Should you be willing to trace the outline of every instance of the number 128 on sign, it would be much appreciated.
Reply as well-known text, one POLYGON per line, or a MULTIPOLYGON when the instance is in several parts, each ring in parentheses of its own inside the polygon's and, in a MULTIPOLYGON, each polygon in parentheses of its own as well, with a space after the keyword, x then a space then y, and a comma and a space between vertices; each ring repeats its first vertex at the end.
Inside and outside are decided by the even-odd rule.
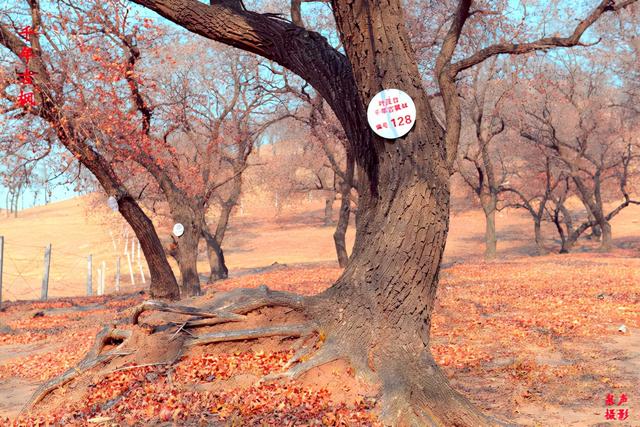
POLYGON ((395 117, 390 120, 394 127, 395 126, 400 126, 407 125, 412 123, 412 119, 411 115, 405 115, 404 117, 402 116, 398 117, 396 121, 395 117))

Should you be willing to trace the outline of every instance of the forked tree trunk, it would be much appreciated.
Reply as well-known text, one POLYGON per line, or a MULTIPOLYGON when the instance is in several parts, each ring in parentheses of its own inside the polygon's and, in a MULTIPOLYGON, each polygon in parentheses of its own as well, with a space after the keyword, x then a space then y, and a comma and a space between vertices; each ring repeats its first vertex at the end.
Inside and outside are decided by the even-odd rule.
POLYGON ((467 426, 480 427, 493 424, 464 397, 453 389, 431 355, 429 347, 430 326, 449 221, 449 175, 443 131, 433 115, 405 26, 401 0, 351 1, 330 1, 347 61, 319 34, 306 31, 280 19, 271 19, 253 12, 244 12, 215 3, 211 6, 195 2, 135 0, 182 24, 192 31, 270 58, 291 69, 314 86, 332 108, 343 127, 358 166, 359 199, 356 240, 350 262, 337 282, 323 293, 305 300, 305 307, 326 338, 315 356, 317 365, 339 356, 349 359, 358 374, 381 384, 381 418, 386 424, 421 426, 467 426), (413 130, 403 138, 388 142, 375 136, 367 124, 366 105, 377 92, 387 88, 398 88, 408 93, 416 103, 417 116, 413 130))

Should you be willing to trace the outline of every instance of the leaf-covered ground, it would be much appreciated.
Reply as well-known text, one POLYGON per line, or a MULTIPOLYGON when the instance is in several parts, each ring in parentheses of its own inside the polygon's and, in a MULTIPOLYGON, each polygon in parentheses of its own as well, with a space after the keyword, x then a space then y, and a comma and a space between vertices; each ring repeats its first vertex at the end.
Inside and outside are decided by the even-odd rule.
MULTIPOLYGON (((574 255, 518 258, 496 262, 470 262, 449 267, 443 271, 433 323, 432 352, 458 390, 466 394, 486 412, 501 419, 534 426, 640 425, 640 258, 595 254, 574 255), (607 394, 629 396, 626 403, 614 409, 628 409, 628 419, 605 420, 607 394), (617 331, 622 324, 628 331, 617 331)), ((88 374, 59 390, 55 406, 44 401, 37 412, 14 416, 38 384, 64 371, 82 358, 100 327, 107 322, 126 318, 144 296, 136 295, 114 299, 105 297, 68 299, 43 303, 13 303, 0 312, 0 418, 0 425, 106 425, 126 425, 167 422, 182 425, 294 426, 313 425, 378 425, 375 416, 375 394, 358 384, 347 365, 338 364, 291 382, 256 384, 258 377, 281 369, 291 355, 290 341, 268 340, 261 342, 211 345, 194 349, 173 365, 138 366, 134 364, 101 367, 100 375, 88 374)), ((311 294, 322 291, 338 277, 340 270, 327 267, 300 267, 242 276, 209 286, 208 292, 265 284, 272 288, 311 294)))

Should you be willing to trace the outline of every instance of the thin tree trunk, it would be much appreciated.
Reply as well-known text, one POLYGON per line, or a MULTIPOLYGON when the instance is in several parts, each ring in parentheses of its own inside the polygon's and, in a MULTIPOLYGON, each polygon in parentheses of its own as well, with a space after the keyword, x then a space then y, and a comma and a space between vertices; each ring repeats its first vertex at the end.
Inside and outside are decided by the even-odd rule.
POLYGON ((346 233, 348 226, 350 214, 350 188, 348 192, 342 191, 341 194, 341 203, 337 225, 333 237, 335 245, 339 266, 344 269, 348 263, 349 259, 346 247, 346 233))
POLYGON ((544 255, 548 253, 548 252, 544 245, 544 239, 542 235, 541 226, 541 221, 535 217, 534 222, 534 236, 538 255, 544 255))
POLYGON ((345 179, 341 184, 340 190, 341 194, 341 202, 338 220, 335 231, 333 236, 339 265, 342 269, 348 265, 349 258, 346 246, 346 232, 348 227, 351 210, 351 191, 353 187, 353 182, 355 166, 354 158, 347 148, 346 159, 345 179))
POLYGON ((210 268, 209 282, 211 283, 217 280, 228 278, 228 269, 226 265, 222 249, 213 235, 209 232, 207 228, 203 226, 203 236, 207 244, 207 252, 210 268))
POLYGON ((493 259, 496 257, 497 249, 497 242, 495 221, 496 207, 496 198, 489 195, 485 197, 481 197, 482 200, 483 210, 485 217, 485 251, 484 253, 485 259, 493 259))
POLYGON ((606 252, 610 251, 613 247, 612 236, 612 231, 611 226, 609 222, 605 220, 604 224, 602 224, 601 229, 601 245, 600 250, 606 252))
POLYGON ((237 204, 240 197, 242 184, 241 175, 238 175, 233 181, 233 186, 230 194, 227 200, 223 203, 222 207, 214 235, 211 234, 205 224, 203 227, 203 235, 207 244, 207 250, 210 269, 210 274, 209 281, 213 282, 217 280, 228 278, 228 270, 225 260, 222 246, 231 216, 233 210, 237 204))
POLYGON ((335 198, 335 194, 333 191, 331 194, 326 196, 325 200, 324 215, 324 221, 323 221, 325 226, 332 225, 333 223, 333 205, 335 198))
POLYGON ((217 225, 216 224, 215 238, 219 245, 221 245, 224 239, 228 225, 232 210, 235 206, 235 203, 224 203, 221 210, 217 225))

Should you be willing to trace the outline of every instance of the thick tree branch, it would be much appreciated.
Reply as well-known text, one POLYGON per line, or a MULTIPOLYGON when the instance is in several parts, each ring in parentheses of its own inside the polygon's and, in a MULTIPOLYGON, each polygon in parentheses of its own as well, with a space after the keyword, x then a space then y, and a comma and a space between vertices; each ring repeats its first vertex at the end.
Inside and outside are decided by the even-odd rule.
POLYGON ((323 36, 315 32, 309 31, 277 16, 233 8, 223 3, 208 5, 195 0, 129 0, 155 12, 192 32, 213 40, 256 54, 273 61, 290 70, 312 85, 331 106, 334 111, 349 113, 337 114, 359 162, 359 166, 368 171, 370 176, 377 176, 373 152, 377 151, 370 134, 364 135, 359 131, 367 126, 363 102, 353 102, 360 99, 351 66, 346 56, 331 46, 323 36))
POLYGON ((463 28, 465 23, 469 16, 469 10, 471 6, 472 0, 460 0, 454 17, 448 32, 445 38, 439 55, 436 62, 435 72, 439 85, 445 110, 445 119, 446 123, 445 142, 447 161, 451 174, 453 171, 453 165, 456 159, 461 129, 461 108, 455 80, 457 72, 452 72, 449 67, 463 28))

